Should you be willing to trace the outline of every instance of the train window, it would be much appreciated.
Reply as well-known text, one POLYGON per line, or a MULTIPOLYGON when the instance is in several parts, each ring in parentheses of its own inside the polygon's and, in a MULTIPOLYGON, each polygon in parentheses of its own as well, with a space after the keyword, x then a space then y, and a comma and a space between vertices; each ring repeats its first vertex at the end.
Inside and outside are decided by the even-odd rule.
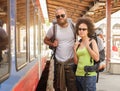
MULTIPOLYGON (((37 14, 38 12, 37 19, 36 24, 37 22, 36 26, 37 24, 36 29, 37 27, 36 31, 37 29, 36 33, 37 37, 35 38, 37 38, 36 49, 36 56, 40 54, 41 52, 41 40, 42 36, 41 38, 42 33, 41 35, 42 28, 41 17, 39 15, 40 12, 38 10, 37 14), (38 45, 39 45, 39 46, 38 47, 38 45)), ((43 41, 43 40, 42 39, 42 41, 43 41)))
POLYGON ((41 22, 40 24, 41 20, 40 22, 39 18, 38 14, 39 16, 38 12, 39 14, 38 8, 35 8, 35 55, 37 58, 40 53, 40 43, 39 45, 40 41, 40 26, 41 22))
POLYGON ((35 20, 34 7, 32 5, 32 0, 30 3, 30 61, 32 61, 35 57, 35 20))
POLYGON ((41 34, 41 49, 40 47, 41 56, 42 56, 46 55, 47 51, 46 53, 47 47, 47 45, 46 47, 44 43, 43 39, 44 41, 45 31, 43 29, 43 25, 41 28, 41 32, 40 30, 41 34))
POLYGON ((27 3, 26 5, 26 0, 21 0, 23 1, 17 0, 16 1, 17 4, 16 7, 17 5, 16 10, 17 8, 16 15, 17 15, 16 22, 16 62, 17 66, 16 64, 17 71, 18 70, 25 66, 27 62, 26 51, 27 51, 26 48, 27 50, 26 43, 27 45, 26 41, 27 42, 26 38, 27 40, 27 36, 26 32, 27 34, 26 25, 26 7, 27 3))
POLYGON ((8 16, 9 18, 8 9, 9 11, 7 3, 8 0, 0 0, 0 83, 6 79, 7 78, 8 78, 10 70, 10 58, 8 57, 10 57, 9 53, 10 55, 9 46, 10 42, 9 41, 9 36, 10 38, 9 33, 10 35, 9 31, 9 26, 8 28, 9 24, 8 20, 9 22, 8 16))
MULTIPOLYGON (((36 16, 35 27, 35 31, 36 29, 35 34, 35 38, 36 42, 35 45, 36 43, 35 50, 35 55, 37 58, 38 54, 38 46, 39 48, 38 44, 38 40, 39 42, 38 37, 39 32, 38 34, 38 32, 39 28, 38 30, 39 26, 38 28, 39 23, 38 25, 38 18, 37 13, 36 11, 36 16)), ((37 9, 37 8, 36 7, 36 9, 37 9)))

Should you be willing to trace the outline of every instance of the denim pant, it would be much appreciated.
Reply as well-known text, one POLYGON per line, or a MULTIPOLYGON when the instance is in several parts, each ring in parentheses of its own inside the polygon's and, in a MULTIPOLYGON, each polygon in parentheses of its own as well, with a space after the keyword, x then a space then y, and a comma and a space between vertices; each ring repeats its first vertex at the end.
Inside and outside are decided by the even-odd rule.
POLYGON ((76 76, 76 80, 78 91, 96 91, 96 76, 85 76, 87 77, 83 76, 76 76))

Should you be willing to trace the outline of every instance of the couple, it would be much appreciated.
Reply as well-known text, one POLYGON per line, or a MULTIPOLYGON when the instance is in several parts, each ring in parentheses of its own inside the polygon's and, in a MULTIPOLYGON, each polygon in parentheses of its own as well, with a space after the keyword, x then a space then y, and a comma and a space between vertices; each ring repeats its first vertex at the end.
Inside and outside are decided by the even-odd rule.
POLYGON ((90 40, 90 36, 94 33, 94 25, 91 19, 86 17, 78 19, 75 29, 76 29, 76 33, 79 37, 83 38, 82 39, 81 43, 77 42, 75 44, 75 38, 72 26, 71 23, 73 23, 69 21, 68 22, 66 9, 65 9, 61 7, 57 8, 55 12, 56 20, 57 24, 55 25, 57 30, 56 32, 55 30, 55 40, 56 41, 52 42, 50 40, 53 35, 53 27, 50 28, 47 33, 45 38, 44 39, 45 44, 49 45, 50 46, 56 47, 55 56, 55 76, 54 85, 55 91, 96 91, 96 72, 92 72, 88 73, 91 74, 88 76, 86 81, 85 82, 86 77, 83 75, 85 74, 84 69, 83 69, 86 64, 89 65, 91 65, 90 61, 90 57, 95 60, 99 60, 99 53, 97 45, 95 40, 91 39, 93 40, 89 41, 90 40), (72 67, 74 63, 77 64, 77 68, 74 74, 73 68, 74 67, 72 67), (91 43, 92 43, 93 49, 91 49, 89 45, 91 43), (80 44, 80 45, 77 51, 77 48, 78 44, 80 44), (86 82, 86 86, 85 88, 85 84, 86 82))

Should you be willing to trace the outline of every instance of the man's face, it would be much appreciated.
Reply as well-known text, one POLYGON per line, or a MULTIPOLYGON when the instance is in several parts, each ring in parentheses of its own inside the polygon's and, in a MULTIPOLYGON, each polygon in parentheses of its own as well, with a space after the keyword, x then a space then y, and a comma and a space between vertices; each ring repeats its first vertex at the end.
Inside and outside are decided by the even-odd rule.
POLYGON ((56 17, 58 24, 63 25, 67 23, 67 16, 64 10, 60 9, 62 10, 58 10, 56 13, 56 17))

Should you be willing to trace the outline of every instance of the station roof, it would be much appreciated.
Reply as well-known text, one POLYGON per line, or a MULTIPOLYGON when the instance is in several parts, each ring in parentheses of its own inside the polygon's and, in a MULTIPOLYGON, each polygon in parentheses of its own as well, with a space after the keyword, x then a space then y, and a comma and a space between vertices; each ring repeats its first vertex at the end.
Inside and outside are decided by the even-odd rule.
MULTIPOLYGON (((84 16, 85 15, 89 16, 95 21, 93 22, 97 22, 106 17, 106 2, 108 1, 109 3, 109 0, 45 0, 48 2, 46 2, 47 6, 49 21, 51 22, 55 17, 55 9, 58 7, 63 7, 67 10, 67 14, 70 19, 71 17, 73 21, 76 22, 76 20, 80 17, 84 16)), ((120 1, 118 0, 111 0, 111 13, 118 12, 116 11, 120 10, 120 1)))
MULTIPOLYGON (((16 3, 17 4, 12 6, 15 6, 16 17, 17 23, 24 25, 26 20, 26 11, 27 13, 26 8, 26 4, 27 2, 25 1, 30 1, 30 6, 29 4, 30 8, 29 10, 30 12, 30 19, 32 17, 33 19, 34 14, 34 10, 33 6, 37 6, 39 10, 40 16, 41 14, 41 18, 42 20, 40 21, 44 22, 44 18, 43 15, 39 1, 40 0, 34 0, 36 1, 35 4, 31 1, 33 0, 17 0, 16 3)), ((9 5, 10 1, 8 0, 0 0, 0 19, 1 19, 5 22, 9 21, 8 20, 9 13, 8 15, 8 13, 10 8, 9 5)))

